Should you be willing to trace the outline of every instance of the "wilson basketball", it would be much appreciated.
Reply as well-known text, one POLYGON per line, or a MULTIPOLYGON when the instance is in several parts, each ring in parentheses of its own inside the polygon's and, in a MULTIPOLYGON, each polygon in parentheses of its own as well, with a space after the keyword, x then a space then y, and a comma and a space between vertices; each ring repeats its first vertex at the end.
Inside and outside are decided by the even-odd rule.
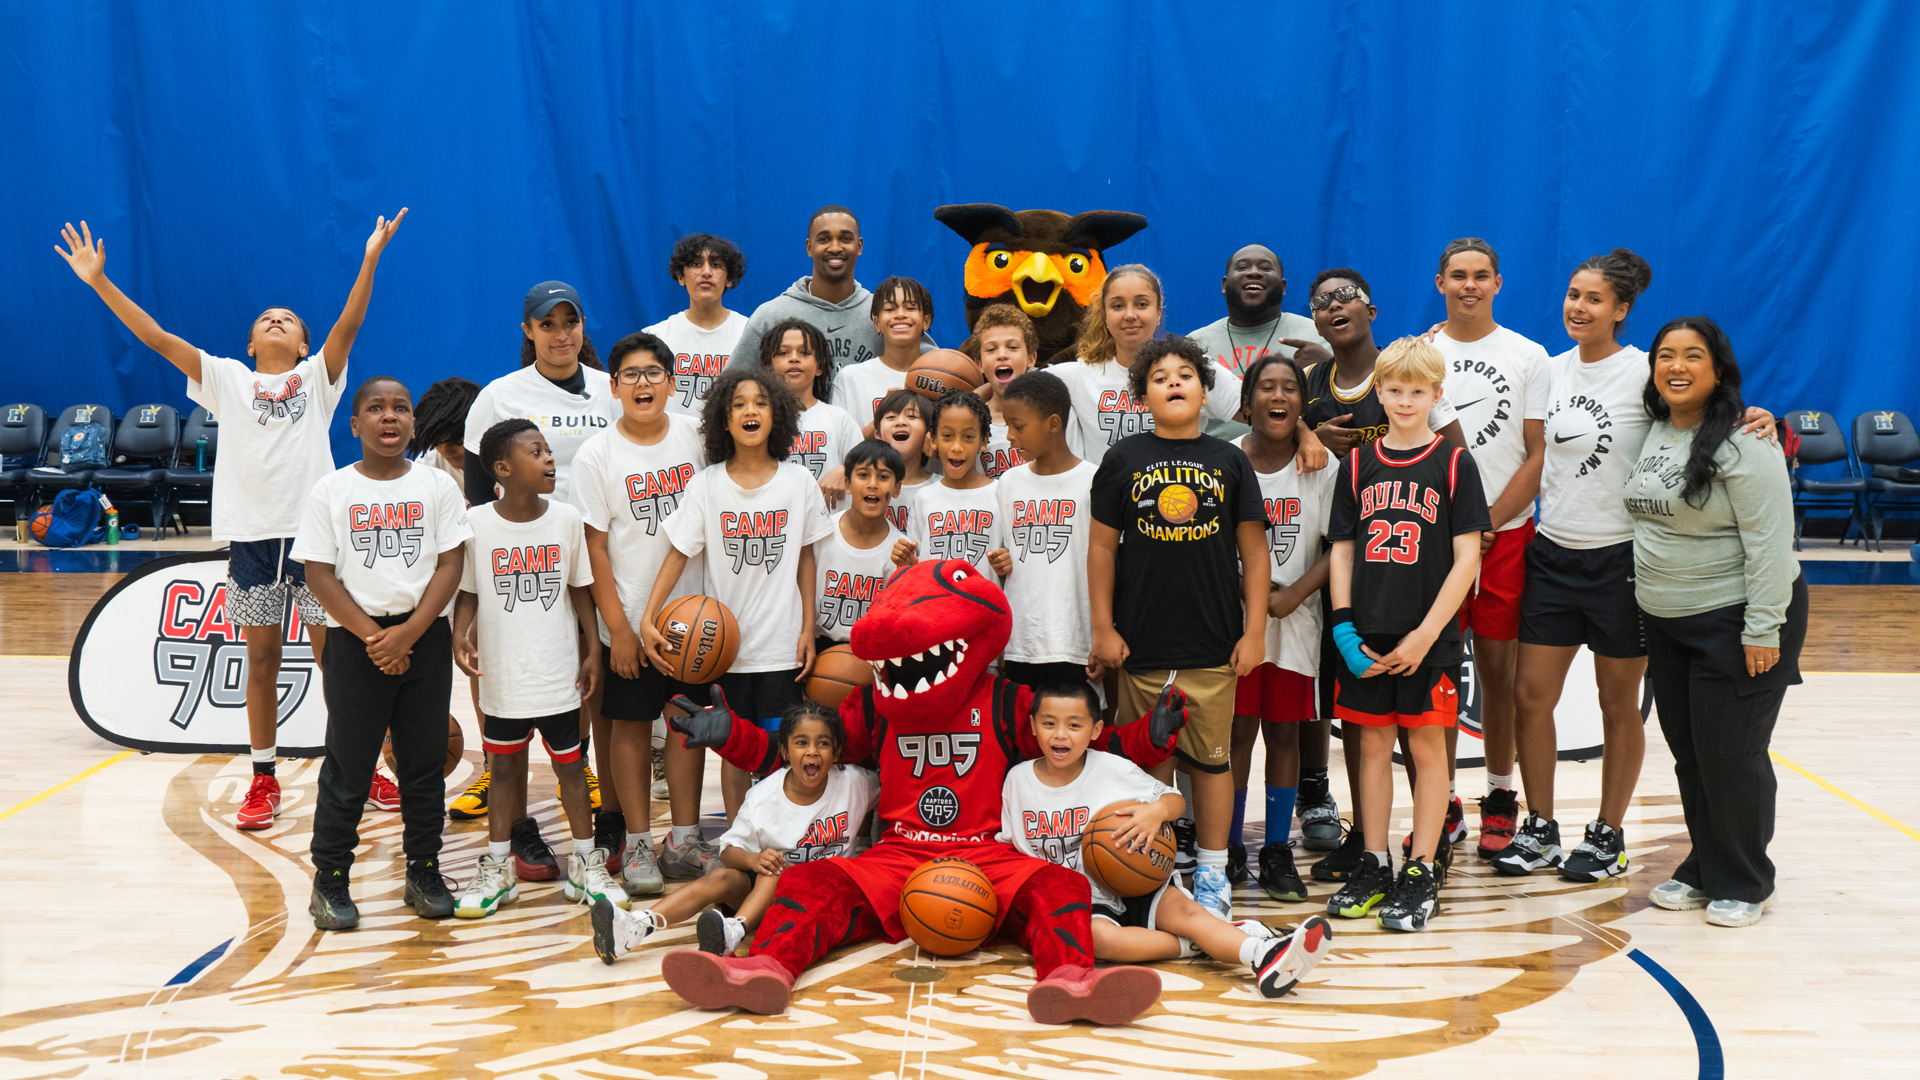
POLYGON ((952 391, 976 391, 983 382, 978 365, 964 354, 953 349, 937 349, 922 354, 908 369, 906 386, 932 402, 952 391))
POLYGON ((29 531, 33 540, 44 543, 52 521, 52 505, 43 505, 30 516, 29 531))
POLYGON ((862 687, 872 685, 874 676, 872 666, 854 656, 849 645, 839 644, 826 649, 818 655, 805 684, 805 693, 808 698, 833 708, 838 708, 844 699, 862 687))
POLYGON ((1170 825, 1163 823, 1159 833, 1144 850, 1137 851, 1114 841, 1114 835, 1125 823, 1114 811, 1124 807, 1142 804, 1122 801, 1103 808, 1088 824, 1082 843, 1082 863, 1089 874, 1116 895, 1123 897, 1141 896, 1151 893, 1167 881, 1173 870, 1176 851, 1174 835, 1170 825))
MULTIPOLYGON (((448 738, 446 758, 443 767, 443 778, 452 774, 462 759, 464 751, 464 738, 463 733, 455 717, 450 714, 448 718, 448 738)), ((387 769, 397 777, 398 772, 393 755, 390 734, 383 743, 382 753, 387 769)))
POLYGON ((735 617, 726 606, 713 597, 699 595, 683 597, 670 602, 660 613, 655 625, 668 642, 665 654, 671 666, 670 677, 689 684, 710 683, 728 671, 738 652, 740 637, 735 617))
POLYGON ((899 918, 912 940, 927 952, 942 956, 958 956, 976 949, 993 931, 999 910, 997 897, 988 878, 972 862, 957 858, 938 858, 920 865, 903 884, 899 918))

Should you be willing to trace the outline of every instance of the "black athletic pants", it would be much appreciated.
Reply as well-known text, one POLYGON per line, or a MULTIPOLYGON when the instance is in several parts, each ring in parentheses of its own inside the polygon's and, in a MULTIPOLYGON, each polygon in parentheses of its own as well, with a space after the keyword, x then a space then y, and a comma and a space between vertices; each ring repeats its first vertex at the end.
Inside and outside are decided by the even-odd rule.
POLYGON ((1780 629, 1780 663, 1757 678, 1746 674, 1741 639, 1744 603, 1685 617, 1665 618, 1643 613, 1650 679, 1659 721, 1672 754, 1692 850, 1672 876, 1716 899, 1758 903, 1773 893, 1775 868, 1766 852, 1775 828, 1776 780, 1767 749, 1787 687, 1801 682, 1797 664, 1807 629, 1808 592, 1803 578, 1795 580, 1785 625, 1780 629))
MULTIPOLYGON (((325 759, 320 772, 311 851, 316 870, 347 869, 353 864, 359 824, 385 737, 391 732, 404 827, 404 851, 408 862, 436 858, 442 845, 444 770, 447 751, 451 672, 451 633, 446 618, 437 618, 414 645, 407 671, 397 676, 384 674, 369 659, 364 641, 341 627, 328 627, 322 686, 328 710, 325 759)), ((383 627, 400 625, 408 615, 374 618, 383 627)))

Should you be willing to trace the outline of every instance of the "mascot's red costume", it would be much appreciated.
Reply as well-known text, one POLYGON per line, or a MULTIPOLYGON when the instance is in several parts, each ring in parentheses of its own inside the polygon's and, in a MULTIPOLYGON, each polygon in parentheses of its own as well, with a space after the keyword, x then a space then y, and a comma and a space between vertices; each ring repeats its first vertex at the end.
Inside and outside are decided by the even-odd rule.
MULTIPOLYGON (((1089 885, 1081 873, 1025 856, 993 839, 1000 828, 1004 777, 1012 764, 1040 753, 1030 725, 1031 690, 991 675, 987 664, 1001 653, 1011 632, 1008 602, 999 587, 963 560, 923 562, 897 572, 852 632, 853 652, 876 667, 876 685, 846 699, 839 710, 848 738, 842 761, 876 763, 881 783, 878 815, 885 828, 880 842, 858 856, 801 863, 782 871, 777 894, 744 959, 683 949, 664 957, 662 973, 670 987, 695 1006, 773 1014, 785 1010, 797 975, 833 948, 876 938, 900 942, 905 936, 897 911, 904 878, 928 859, 952 855, 972 861, 990 878, 1002 906, 999 933, 1031 951, 1040 981, 1028 994, 1029 1011, 1041 1023, 1126 1024, 1158 1000, 1158 974, 1141 967, 1093 967, 1089 885)), ((672 721, 692 745, 716 747, 724 760, 753 772, 765 772, 776 752, 764 730, 727 712, 716 689, 714 709, 677 699, 692 714, 672 721)), ((1172 688, 1144 721, 1116 727, 1106 747, 1147 767, 1167 758, 1185 721, 1184 699, 1172 688)))

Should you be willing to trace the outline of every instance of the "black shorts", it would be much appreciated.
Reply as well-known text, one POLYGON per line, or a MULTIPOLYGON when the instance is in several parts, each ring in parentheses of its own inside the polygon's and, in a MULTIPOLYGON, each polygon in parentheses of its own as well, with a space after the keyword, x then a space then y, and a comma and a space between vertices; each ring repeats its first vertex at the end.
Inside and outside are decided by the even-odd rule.
POLYGON ((1002 660, 1002 675, 1009 681, 1026 686, 1037 693, 1044 685, 1060 682, 1088 682, 1085 665, 1064 662, 1036 663, 1002 660))
MULTIPOLYGON (((777 730, 782 714, 789 708, 800 703, 803 697, 803 685, 796 680, 800 670, 795 668, 781 671, 730 673, 720 676, 717 682, 725 694, 729 708, 736 716, 745 718, 770 731, 777 730)), ((710 701, 710 692, 702 686, 693 699, 704 704, 710 701)))
POLYGON ((710 701, 707 687, 689 685, 667 677, 642 658, 638 677, 631 679, 623 678, 611 669, 611 649, 603 649, 603 675, 604 691, 601 707, 602 716, 622 721, 648 723, 661 716, 664 707, 674 696, 684 694, 698 704, 705 705, 710 701))
POLYGON ((1633 660, 1647 656, 1645 642, 1635 595, 1633 543, 1629 541, 1592 550, 1561 547, 1543 535, 1536 535, 1526 549, 1526 586, 1521 605, 1519 639, 1524 644, 1560 647, 1587 646, 1595 655, 1633 660))
MULTIPOLYGON (((1343 722, 1369 727, 1456 727, 1458 715, 1458 690, 1461 678, 1460 664, 1423 666, 1403 675, 1385 673, 1365 678, 1354 676, 1343 659, 1339 663, 1334 715, 1343 722)), ((1377 654, 1384 655, 1393 648, 1393 638, 1375 638, 1365 641, 1377 654)))
POLYGON ((1120 898, 1120 906, 1097 903, 1092 906, 1091 913, 1093 917, 1104 918, 1122 927, 1132 927, 1156 929, 1155 920, 1159 904, 1170 888, 1177 888, 1170 879, 1153 892, 1138 896, 1120 898))
POLYGON ((510 755, 524 752, 528 747, 534 731, 538 731, 551 759, 557 763, 570 763, 581 759, 582 751, 579 729, 579 708, 547 716, 532 718, 507 718, 484 715, 482 725, 483 743, 486 753, 510 755))

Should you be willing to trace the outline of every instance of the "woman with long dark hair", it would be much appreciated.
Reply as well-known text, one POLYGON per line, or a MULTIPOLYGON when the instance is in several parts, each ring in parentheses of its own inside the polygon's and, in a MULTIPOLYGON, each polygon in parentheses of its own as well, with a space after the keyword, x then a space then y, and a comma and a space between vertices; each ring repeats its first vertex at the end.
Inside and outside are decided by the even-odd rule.
POLYGON ((1674 911, 1705 907, 1709 924, 1751 926, 1775 900, 1774 866, 1765 854, 1774 826, 1776 781, 1766 749, 1788 685, 1801 682, 1797 661, 1806 634, 1808 594, 1792 552, 1793 515, 1786 461, 1778 448, 1742 431, 1741 375, 1727 337, 1712 319, 1693 315, 1667 323, 1654 338, 1643 403, 1654 420, 1625 486, 1626 508, 1634 519, 1635 593, 1643 618, 1656 711, 1671 751, 1693 849, 1669 880, 1651 891, 1654 904, 1674 911))

